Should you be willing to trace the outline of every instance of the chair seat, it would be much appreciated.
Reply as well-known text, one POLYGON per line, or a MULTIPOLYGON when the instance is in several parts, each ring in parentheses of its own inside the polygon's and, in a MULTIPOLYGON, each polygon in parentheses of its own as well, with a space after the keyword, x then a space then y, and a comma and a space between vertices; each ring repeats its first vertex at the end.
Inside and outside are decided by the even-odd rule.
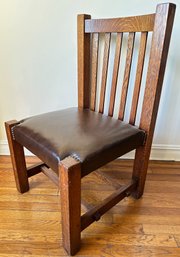
POLYGON ((56 172, 58 173, 58 165, 60 161, 66 157, 71 156, 79 160, 82 164, 82 176, 83 176, 112 160, 142 145, 145 137, 145 132, 136 127, 116 119, 89 110, 89 109, 69 108, 64 110, 56 111, 36 116, 20 121, 20 123, 13 128, 13 133, 16 141, 24 146, 37 156, 56 172))

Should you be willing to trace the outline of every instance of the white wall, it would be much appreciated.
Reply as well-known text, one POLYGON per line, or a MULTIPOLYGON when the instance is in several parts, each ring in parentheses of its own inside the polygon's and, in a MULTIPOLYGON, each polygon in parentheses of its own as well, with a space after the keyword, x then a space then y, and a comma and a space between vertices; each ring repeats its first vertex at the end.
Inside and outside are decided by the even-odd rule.
MULTIPOLYGON (((6 139, 3 122, 12 119, 19 119, 45 112, 77 105, 77 95, 76 34, 76 16, 80 13, 84 13, 91 14, 93 18, 129 16, 130 15, 151 13, 155 11, 156 4, 162 2, 156 0, 152 1, 136 0, 132 1, 116 0, 93 0, 89 1, 81 0, 68 0, 64 1, 56 0, 0 0, 0 153, 5 153, 7 149, 6 139)), ((180 70, 180 52, 179 48, 180 36, 179 23, 180 25, 180 0, 172 1, 177 4, 176 15, 165 78, 153 145, 155 150, 159 149, 159 158, 166 159, 180 159, 180 118, 179 112, 180 100, 179 72, 180 70)))

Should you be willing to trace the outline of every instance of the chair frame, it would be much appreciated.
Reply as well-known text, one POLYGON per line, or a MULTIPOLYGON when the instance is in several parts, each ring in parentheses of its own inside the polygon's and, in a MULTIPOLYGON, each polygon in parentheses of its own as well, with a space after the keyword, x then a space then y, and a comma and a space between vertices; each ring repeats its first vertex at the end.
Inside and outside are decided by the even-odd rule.
MULTIPOLYGON (((19 123, 15 120, 7 122, 5 124, 10 150, 17 189, 21 193, 27 192, 29 188, 28 178, 40 172, 46 174, 54 183, 60 187, 62 220, 62 230, 63 246, 70 256, 76 254, 80 247, 80 236, 82 231, 93 222, 97 220, 106 212, 126 196, 132 195, 136 198, 140 198, 143 194, 147 171, 152 141, 158 108, 169 46, 175 11, 175 5, 170 3, 158 5, 155 14, 140 16, 115 19, 93 20, 90 15, 83 14, 78 16, 78 108, 89 108, 94 111, 95 93, 93 90, 91 96, 94 96, 90 99, 90 72, 89 68, 90 54, 90 34, 102 32, 108 33, 115 32, 139 32, 153 31, 153 35, 144 98, 140 123, 140 128, 146 131, 147 135, 144 145, 136 149, 132 176, 132 180, 129 184, 118 189, 98 206, 91 209, 81 216, 81 163, 70 156, 66 158, 59 163, 59 177, 50 169, 42 163, 26 168, 23 146, 15 141, 12 128, 19 123)), ((114 102, 113 98, 115 89, 112 90, 109 112, 109 116, 112 116, 112 111, 114 107, 114 102)), ((132 108, 130 123, 134 125, 134 118, 136 114, 137 102, 132 108)), ((103 112, 104 106, 103 88, 102 91, 99 112, 103 112)), ((137 73, 136 80, 141 80, 142 70, 140 69, 137 73)), ((138 86, 133 98, 138 99, 139 90, 138 86)), ((146 42, 146 36, 144 33, 144 45, 146 42)), ((144 57, 140 55, 142 63, 144 57)), ((96 65, 92 69, 97 70, 96 65)), ((120 116, 124 115, 122 110, 120 116)), ((96 76, 93 81, 96 81, 96 76)))

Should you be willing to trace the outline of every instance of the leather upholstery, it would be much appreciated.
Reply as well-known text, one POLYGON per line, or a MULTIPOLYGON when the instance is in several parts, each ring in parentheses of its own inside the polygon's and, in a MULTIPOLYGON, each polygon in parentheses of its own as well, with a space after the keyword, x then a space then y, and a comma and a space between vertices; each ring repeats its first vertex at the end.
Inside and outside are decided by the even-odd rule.
POLYGON ((69 108, 67 109, 48 113, 36 116, 23 120, 17 125, 13 129, 15 140, 24 146, 37 156, 56 172, 58 173, 58 165, 61 160, 70 155, 79 160, 82 164, 82 176, 83 176, 112 160, 142 145, 145 137, 145 132, 134 126, 96 112, 91 111, 88 109, 69 108))

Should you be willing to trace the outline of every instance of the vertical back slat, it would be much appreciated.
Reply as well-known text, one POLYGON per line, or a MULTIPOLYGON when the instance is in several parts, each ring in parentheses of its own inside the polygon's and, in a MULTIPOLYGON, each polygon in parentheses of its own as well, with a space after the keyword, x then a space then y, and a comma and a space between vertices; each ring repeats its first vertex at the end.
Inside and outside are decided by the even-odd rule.
POLYGON ((104 49, 103 64, 102 73, 101 88, 100 97, 99 112, 102 113, 103 113, 104 109, 105 94, 106 88, 107 75, 108 67, 109 53, 110 45, 111 33, 105 33, 105 42, 104 49))
POLYGON ((111 116, 113 116, 115 100, 117 84, 118 73, 119 69, 120 56, 121 52, 122 40, 123 34, 121 33, 117 33, 116 43, 116 47, 114 60, 114 64, 112 80, 111 89, 110 99, 108 115, 111 116))
POLYGON ((129 34, 128 41, 128 45, 126 61, 125 68, 124 76, 122 88, 121 99, 119 113, 118 119, 123 120, 125 111, 125 108, 127 95, 129 80, 131 67, 132 59, 134 44, 135 34, 136 33, 132 32, 130 33, 129 34))
POLYGON ((89 83, 90 79, 90 71, 89 67, 90 53, 90 34, 85 33, 85 19, 90 19, 91 17, 90 15, 82 14, 83 15, 78 15, 78 61, 78 107, 83 108, 89 108, 90 85, 89 83))
POLYGON ((141 35, 140 45, 138 59, 136 74, 136 76, 134 90, 131 109, 130 116, 130 118, 129 123, 133 125, 135 124, 135 122, 137 110, 138 103, 140 90, 142 77, 144 63, 146 48, 147 41, 147 37, 148 33, 146 32, 142 32, 141 35))
POLYGON ((99 33, 93 33, 92 36, 92 57, 91 62, 92 60, 91 73, 91 96, 90 105, 90 109, 94 111, 95 109, 96 97, 97 79, 97 75, 98 59, 98 55, 99 37, 99 33))

